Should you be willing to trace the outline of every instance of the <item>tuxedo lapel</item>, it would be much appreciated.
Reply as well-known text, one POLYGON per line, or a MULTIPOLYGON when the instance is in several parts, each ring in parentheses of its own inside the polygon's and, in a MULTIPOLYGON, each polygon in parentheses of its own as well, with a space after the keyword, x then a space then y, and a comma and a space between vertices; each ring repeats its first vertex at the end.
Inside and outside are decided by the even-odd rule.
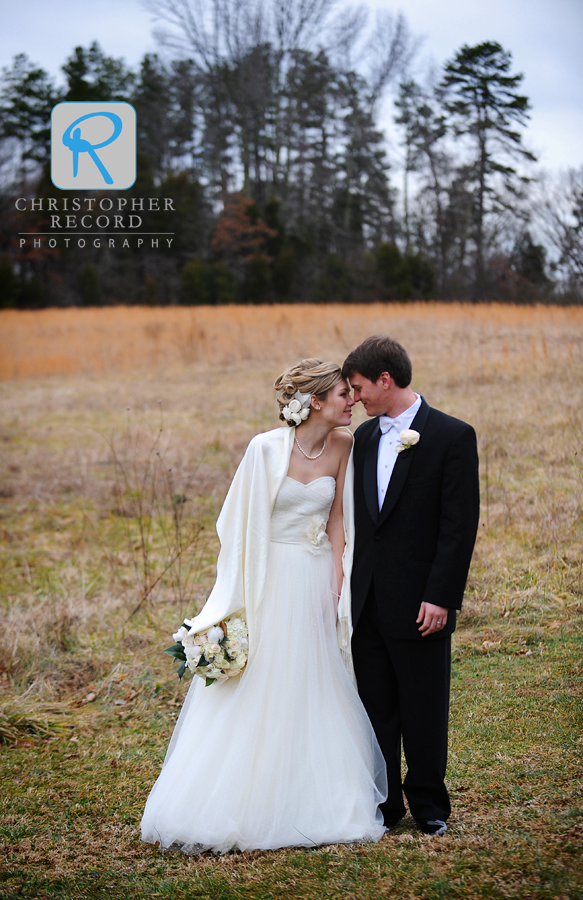
MULTIPOLYGON (((414 454, 417 446, 413 446, 399 454, 392 473, 381 511, 375 519, 379 525, 383 523, 393 510, 406 480, 414 454)), ((411 425, 411 429, 416 430, 421 434, 426 423, 430 408, 426 401, 422 399, 422 403, 411 425)), ((375 495, 376 493, 376 455, 375 457, 375 495)), ((378 438, 376 444, 378 449, 378 438)))
POLYGON ((367 443, 365 454, 363 479, 366 504, 372 519, 376 523, 379 516, 378 501, 377 478, 377 461, 378 449, 381 433, 378 419, 367 443))

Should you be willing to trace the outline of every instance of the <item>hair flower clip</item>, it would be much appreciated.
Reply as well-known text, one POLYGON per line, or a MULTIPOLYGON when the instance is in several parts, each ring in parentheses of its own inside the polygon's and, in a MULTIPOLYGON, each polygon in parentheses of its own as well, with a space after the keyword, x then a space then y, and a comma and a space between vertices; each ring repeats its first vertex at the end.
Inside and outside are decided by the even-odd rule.
POLYGON ((311 394, 302 394, 298 389, 292 400, 283 408, 282 413, 285 419, 293 421, 296 426, 307 419, 310 413, 310 408, 311 394))

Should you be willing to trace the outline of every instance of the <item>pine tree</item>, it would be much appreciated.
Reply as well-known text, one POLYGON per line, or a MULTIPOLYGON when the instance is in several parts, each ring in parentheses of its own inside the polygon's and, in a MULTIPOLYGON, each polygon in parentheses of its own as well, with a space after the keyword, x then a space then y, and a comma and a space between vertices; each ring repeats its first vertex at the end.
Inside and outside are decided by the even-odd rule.
POLYGON ((549 281, 546 272, 546 251, 543 245, 534 242, 530 233, 527 229, 518 238, 515 243, 512 254, 512 262, 514 270, 525 279, 535 285, 546 286, 549 281))
POLYGON ((336 156, 336 198, 344 212, 342 217, 335 216, 338 223, 341 241, 336 240, 336 248, 344 257, 361 251, 366 244, 376 244, 393 236, 393 193, 390 187, 388 177, 389 164, 383 147, 384 135, 376 127, 372 113, 367 82, 357 74, 349 72, 338 78, 338 96, 341 104, 338 117, 340 126, 338 130, 342 148, 336 156))
POLYGON ((395 124, 403 126, 404 136, 403 142, 405 153, 405 157, 403 169, 403 190, 404 224, 406 252, 410 251, 411 236, 410 231, 409 196, 409 175, 417 169, 420 159, 419 136, 419 108, 421 104, 423 95, 420 86, 414 81, 410 79, 401 83, 395 105, 399 111, 399 115, 395 117, 395 124))
POLYGON ((515 168, 507 163, 512 159, 535 160, 535 156, 522 145, 522 135, 514 126, 524 126, 528 118, 529 102, 527 97, 516 92, 523 79, 523 74, 509 75, 512 55, 496 42, 484 42, 472 47, 464 45, 445 67, 445 76, 442 83, 444 106, 451 116, 456 136, 468 135, 474 144, 475 150, 473 163, 475 184, 474 237, 476 252, 474 287, 474 299, 481 299, 484 292, 485 219, 492 207, 488 200, 500 202, 500 196, 496 190, 496 178, 501 176, 505 189, 516 193, 521 180, 515 168))
POLYGON ((23 169, 26 160, 44 163, 49 159, 50 147, 50 117, 53 106, 61 99, 50 76, 42 69, 34 66, 25 54, 19 54, 15 58, 11 69, 4 68, 2 74, 2 88, 0 92, 0 138, 16 138, 20 144, 23 169))
POLYGON ((88 49, 77 46, 62 68, 67 80, 67 89, 64 99, 68 101, 102 101, 127 99, 135 76, 126 67, 123 60, 106 56, 97 42, 93 42, 88 49))
POLYGON ((169 109, 168 98, 170 90, 170 75, 156 54, 146 54, 142 61, 139 78, 132 99, 136 112, 138 136, 138 144, 140 151, 148 156, 152 171, 157 175, 164 173, 169 163, 169 145, 172 126, 171 110, 169 109))

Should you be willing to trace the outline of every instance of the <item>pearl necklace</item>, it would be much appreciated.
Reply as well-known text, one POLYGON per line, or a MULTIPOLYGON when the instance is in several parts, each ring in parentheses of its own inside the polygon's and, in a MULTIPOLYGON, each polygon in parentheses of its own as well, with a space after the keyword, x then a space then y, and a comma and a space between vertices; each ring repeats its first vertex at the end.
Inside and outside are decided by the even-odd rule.
POLYGON ((294 436, 295 443, 296 443, 301 453, 309 460, 315 460, 321 456, 325 449, 326 445, 326 439, 324 439, 323 446, 319 453, 314 456, 309 456, 303 449, 298 441, 296 436, 294 436))

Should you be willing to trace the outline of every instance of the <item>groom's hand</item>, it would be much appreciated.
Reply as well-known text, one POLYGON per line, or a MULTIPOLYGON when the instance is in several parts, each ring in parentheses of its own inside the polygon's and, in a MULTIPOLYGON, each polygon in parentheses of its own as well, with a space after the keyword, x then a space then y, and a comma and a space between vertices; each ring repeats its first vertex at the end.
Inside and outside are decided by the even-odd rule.
POLYGON ((422 602, 416 622, 421 623, 419 629, 423 637, 442 630, 447 623, 448 609, 426 602, 422 602))

